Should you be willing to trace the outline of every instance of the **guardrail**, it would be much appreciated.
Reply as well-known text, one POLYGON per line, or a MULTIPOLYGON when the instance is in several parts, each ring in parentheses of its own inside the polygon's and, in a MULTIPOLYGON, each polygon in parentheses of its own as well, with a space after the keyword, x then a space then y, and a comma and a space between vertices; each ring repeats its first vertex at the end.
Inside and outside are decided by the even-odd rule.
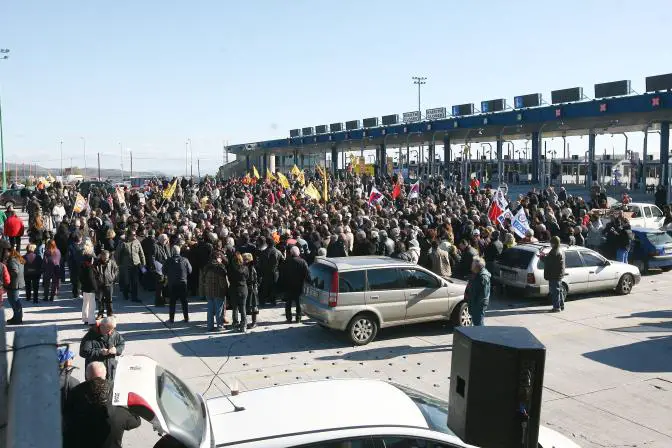
POLYGON ((0 354, 0 448, 62 448, 61 402, 58 370, 56 363, 57 332, 55 326, 49 326, 33 328, 17 328, 14 337, 13 348, 8 348, 6 341, 6 332, 4 319, 0 319, 0 345, 4 348, 0 354), (11 367, 11 374, 8 379, 8 352, 12 352, 11 367))

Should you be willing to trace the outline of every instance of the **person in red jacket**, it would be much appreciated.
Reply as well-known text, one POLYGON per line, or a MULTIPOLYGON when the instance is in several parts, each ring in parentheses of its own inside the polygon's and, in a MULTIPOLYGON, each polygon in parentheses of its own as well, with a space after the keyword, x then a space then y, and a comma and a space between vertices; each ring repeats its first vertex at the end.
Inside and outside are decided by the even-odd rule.
POLYGON ((21 242, 21 238, 23 235, 25 230, 24 225, 22 221, 15 213, 12 209, 8 209, 7 214, 7 219, 4 225, 4 235, 9 238, 9 240, 11 247, 15 247, 17 251, 20 251, 21 242))

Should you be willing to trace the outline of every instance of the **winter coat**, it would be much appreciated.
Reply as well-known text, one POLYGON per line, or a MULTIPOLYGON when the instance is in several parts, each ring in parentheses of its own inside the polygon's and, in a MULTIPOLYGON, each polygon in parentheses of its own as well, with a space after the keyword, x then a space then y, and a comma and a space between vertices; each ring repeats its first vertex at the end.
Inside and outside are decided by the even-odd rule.
POLYGON ((228 286, 227 271, 224 265, 219 263, 211 262, 202 269, 200 273, 200 295, 209 298, 214 298, 223 299, 227 297, 228 291, 228 286))
POLYGON ((282 278, 285 285, 285 290, 289 298, 299 297, 303 289, 304 282, 309 278, 308 264, 299 257, 290 257, 285 264, 282 278))
POLYGON ((33 252, 25 255, 24 258, 25 262, 24 267, 24 278, 27 280, 37 278, 41 276, 43 269, 43 260, 40 256, 33 252))
POLYGON ((102 263, 99 259, 94 265, 94 274, 98 288, 100 289, 103 287, 110 286, 114 284, 118 276, 119 271, 118 267, 116 263, 113 259, 109 259, 106 263, 102 263))
POLYGON ((444 250, 439 247, 431 250, 429 254, 429 258, 431 265, 431 270, 436 274, 446 279, 451 277, 452 273, 450 262, 450 256, 448 252, 444 250))
POLYGON ((180 255, 176 255, 169 258, 163 266, 163 275, 167 278, 169 288, 181 283, 187 285, 187 280, 192 271, 192 266, 188 260, 180 255))
POLYGON ((140 242, 137 240, 124 242, 120 248, 118 248, 118 259, 117 261, 120 268, 127 268, 133 266, 142 266, 146 265, 145 255, 140 242))
POLYGON ((81 263, 79 271, 79 278, 82 292, 87 293, 95 293, 97 289, 97 284, 94 272, 94 266, 92 258, 87 258, 81 263))
POLYGON ((15 215, 8 217, 4 224, 4 235, 8 237, 16 237, 24 235, 25 228, 23 223, 21 219, 15 215))
POLYGON ((107 378, 113 381, 117 363, 116 356, 121 356, 125 347, 125 341, 121 334, 115 330, 109 335, 103 335, 100 333, 99 326, 95 325, 86 333, 81 342, 79 353, 80 357, 85 358, 85 366, 94 361, 99 361, 105 363, 107 370, 107 378), (116 355, 107 354, 103 356, 102 350, 111 348, 115 347, 117 352, 116 355))
POLYGON ((248 291, 247 300, 247 306, 250 311, 254 312, 256 308, 258 308, 259 303, 258 294, 258 277, 256 269, 251 264, 248 268, 249 274, 247 282, 248 291))
POLYGON ((11 290, 17 290, 25 288, 24 269, 24 265, 15 257, 11 257, 8 261, 6 265, 10 276, 10 282, 6 285, 6 289, 11 290))
POLYGON ((52 252, 46 251, 44 258, 44 269, 45 275, 50 276, 58 275, 60 273, 61 251, 56 247, 52 252))
POLYGON ((249 271, 247 265, 240 265, 235 262, 232 262, 228 269, 228 276, 230 288, 238 291, 247 289, 247 282, 249 275, 249 271))
POLYGON ((487 306, 489 303, 490 294, 491 276, 490 272, 485 267, 476 274, 472 275, 467 285, 465 293, 468 301, 470 309, 476 309, 487 306))
POLYGON ((553 248, 543 257, 544 265, 544 280, 560 280, 564 277, 565 271, 565 260, 564 253, 558 248, 553 248))

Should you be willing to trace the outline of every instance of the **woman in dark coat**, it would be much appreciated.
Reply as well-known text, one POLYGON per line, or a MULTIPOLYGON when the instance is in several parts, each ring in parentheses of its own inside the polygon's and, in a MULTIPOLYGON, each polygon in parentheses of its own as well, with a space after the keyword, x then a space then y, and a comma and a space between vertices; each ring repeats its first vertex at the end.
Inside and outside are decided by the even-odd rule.
POLYGON ((36 245, 31 243, 27 247, 27 252, 24 258, 25 262, 24 269, 24 277, 26 288, 26 298, 29 302, 32 296, 33 303, 38 303, 39 280, 42 275, 43 267, 43 261, 41 257, 35 253, 36 245))
POLYGON ((7 296, 13 310, 13 317, 6 322, 9 324, 22 324, 23 316, 23 310, 20 298, 20 291, 25 287, 24 272, 24 266, 25 262, 24 258, 20 255, 16 249, 12 248, 7 261, 6 266, 10 276, 10 280, 9 284, 4 286, 7 292, 7 296))
POLYGON ((43 264, 44 278, 43 276, 44 300, 53 301, 55 296, 58 294, 61 278, 61 253, 56 244, 55 240, 51 240, 48 244, 44 257, 43 264))
POLYGON ((235 252, 232 258, 228 271, 230 292, 233 312, 232 323, 232 329, 245 333, 247 329, 247 324, 246 305, 248 292, 248 288, 247 284, 249 276, 249 272, 248 268, 244 263, 242 256, 239 252, 235 252), (241 317, 239 322, 238 316, 240 312, 241 317))
POLYGON ((246 252, 243 256, 243 260, 249 271, 249 276, 247 280, 247 288, 248 292, 247 301, 247 314, 251 316, 251 322, 248 326, 249 329, 256 327, 257 319, 257 315, 259 312, 258 283, 258 274, 254 266, 254 260, 252 254, 246 252))

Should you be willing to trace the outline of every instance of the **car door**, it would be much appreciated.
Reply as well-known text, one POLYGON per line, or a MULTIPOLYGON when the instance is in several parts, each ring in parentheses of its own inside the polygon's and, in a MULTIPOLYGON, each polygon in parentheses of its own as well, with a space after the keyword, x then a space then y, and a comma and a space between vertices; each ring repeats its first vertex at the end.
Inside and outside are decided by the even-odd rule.
POLYGON ((383 323, 392 325, 403 323, 406 315, 406 298, 404 290, 404 284, 402 275, 399 269, 395 268, 375 268, 367 270, 367 290, 365 295, 366 305, 374 308, 378 311, 383 323))
POLYGON ((581 258, 577 250, 566 250, 564 253, 566 267, 564 281, 568 286, 569 293, 578 293, 586 291, 588 287, 589 277, 588 273, 589 269, 584 266, 581 258))
POLYGON ((650 207, 651 206, 645 205, 641 207, 642 209, 645 224, 644 226, 648 228, 651 228, 653 224, 653 220, 652 213, 650 207))
POLYGON ((401 270, 407 286, 405 290, 406 300, 406 321, 420 319, 427 319, 445 317, 449 315, 450 307, 450 291, 447 287, 443 286, 443 282, 434 275, 417 268, 405 268, 401 270))
POLYGON ((664 220, 664 215, 662 211, 655 205, 651 205, 650 207, 652 216, 652 223, 651 227, 657 229, 661 228, 663 226, 664 220))
POLYGON ((593 291, 613 288, 616 286, 615 269, 609 269, 609 264, 606 259, 596 253, 589 251, 582 251, 581 253, 584 265, 588 270, 588 290, 593 291))

